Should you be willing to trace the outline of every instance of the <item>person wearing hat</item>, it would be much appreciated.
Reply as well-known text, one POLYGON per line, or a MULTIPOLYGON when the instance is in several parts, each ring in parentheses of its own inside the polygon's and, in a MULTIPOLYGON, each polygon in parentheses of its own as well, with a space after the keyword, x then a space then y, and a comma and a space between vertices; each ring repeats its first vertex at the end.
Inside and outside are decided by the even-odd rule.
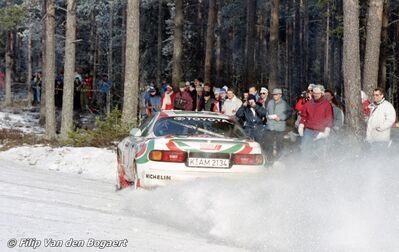
POLYGON ((148 91, 149 95, 148 99, 146 103, 146 111, 148 116, 155 112, 160 112, 161 110, 161 97, 159 96, 157 88, 153 86, 151 86, 148 91))
POLYGON ((266 116, 266 109, 256 103, 256 97, 251 94, 248 97, 248 101, 244 102, 242 106, 240 107, 236 113, 236 117, 244 122, 244 128, 247 135, 259 143, 261 141, 263 130, 263 122, 262 118, 266 116))
POLYGON ((180 82, 179 85, 179 92, 177 92, 175 97, 174 104, 174 109, 180 110, 191 111, 193 110, 193 100, 190 94, 187 90, 187 88, 185 84, 185 82, 180 82))
POLYGON ((164 110, 173 110, 174 106, 175 95, 176 95, 174 91, 173 90, 173 86, 169 84, 167 84, 166 87, 166 91, 162 94, 161 99, 161 109, 164 110))
POLYGON ((257 102, 265 108, 267 107, 268 93, 269 95, 268 89, 265 87, 261 87, 260 92, 260 96, 257 102))
POLYGON ((324 88, 320 85, 318 85, 313 88, 312 96, 312 100, 308 101, 305 105, 302 111, 300 123, 298 127, 298 132, 301 137, 302 135, 301 151, 321 151, 321 154, 326 154, 326 146, 325 139, 328 138, 331 129, 333 125, 333 110, 331 105, 327 99, 323 96, 324 88))
POLYGON ((291 115, 292 110, 286 101, 282 99, 282 88, 275 88, 272 92, 272 99, 267 104, 266 110, 267 124, 267 130, 265 136, 266 141, 265 145, 265 149, 268 155, 273 154, 274 158, 278 153, 280 154, 283 147, 283 140, 286 129, 286 121, 291 115))

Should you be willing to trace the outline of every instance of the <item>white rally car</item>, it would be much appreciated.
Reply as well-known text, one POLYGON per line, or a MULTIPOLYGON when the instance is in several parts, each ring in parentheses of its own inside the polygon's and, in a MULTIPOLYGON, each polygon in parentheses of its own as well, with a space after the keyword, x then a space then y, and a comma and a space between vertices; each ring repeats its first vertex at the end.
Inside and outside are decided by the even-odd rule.
POLYGON ((250 174, 255 174, 263 172, 266 161, 259 144, 246 136, 243 130, 235 118, 212 112, 166 111, 157 113, 143 121, 140 127, 132 129, 129 136, 124 139, 118 144, 117 153, 118 166, 117 171, 117 188, 121 189, 133 185, 137 187, 150 188, 201 177, 220 176, 227 176, 240 177, 250 174))

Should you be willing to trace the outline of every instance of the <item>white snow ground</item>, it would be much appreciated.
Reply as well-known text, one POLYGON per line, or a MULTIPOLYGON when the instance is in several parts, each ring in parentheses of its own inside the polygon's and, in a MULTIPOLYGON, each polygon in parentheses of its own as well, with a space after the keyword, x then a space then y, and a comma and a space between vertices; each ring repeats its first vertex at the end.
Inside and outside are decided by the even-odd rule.
POLYGON ((39 124, 39 119, 40 113, 32 110, 12 109, 3 109, 0 113, 0 129, 15 129, 20 130, 25 133, 44 134, 45 130, 39 124))
MULTIPOLYGON (((104 249, 104 251, 272 251, 396 251, 399 246, 399 158, 396 154, 388 157, 379 156, 363 157, 349 151, 340 158, 331 154, 331 160, 314 157, 293 157, 277 163, 266 171, 264 176, 240 181, 217 178, 203 179, 150 191, 125 190, 120 192, 114 192, 115 168, 115 155, 112 151, 92 148, 73 148, 21 147, 0 153, 0 213, 0 251, 7 251, 6 242, 10 239, 35 238, 43 243, 36 251, 96 251, 100 248, 45 248, 43 244, 45 238, 59 239, 65 242, 71 238, 87 242, 89 238, 128 240, 127 248, 104 249)), ((27 251, 26 247, 18 247, 11 251, 27 251)))
MULTIPOLYGON (((77 150, 70 150, 74 155, 75 161, 69 160, 70 166, 64 166, 59 172, 53 169, 57 158, 51 158, 51 152, 48 156, 38 155, 40 167, 28 164, 26 159, 19 160, 14 157, 23 157, 30 151, 25 147, 1 153, 0 159, 0 238, 0 251, 31 251, 31 247, 19 247, 23 238, 34 238, 41 243, 34 251, 164 251, 168 250, 179 251, 243 251, 243 250, 207 240, 206 238, 169 226, 162 225, 150 218, 137 217, 134 213, 126 210, 127 198, 124 193, 116 193, 114 189, 115 165, 112 172, 107 167, 110 163, 104 162, 98 156, 107 156, 106 151, 98 150, 98 154, 89 159, 93 164, 90 168, 96 167, 97 171, 104 167, 108 169, 96 178, 94 173, 87 173, 75 174, 75 166, 81 159, 82 152, 93 153, 91 149, 87 151, 77 150), (97 240, 122 240, 127 239, 127 247, 109 248, 87 247, 90 238, 97 240), (45 239, 62 240, 63 247, 52 248, 44 246, 45 239), (75 240, 82 240, 84 245, 80 248, 65 247, 67 242, 71 238, 75 240), (7 242, 11 239, 17 239, 17 246, 11 249, 7 247, 7 242), (108 178, 104 180, 104 173, 108 173, 108 178)), ((47 152, 46 148, 31 148, 33 153, 47 152)), ((29 245, 34 245, 33 241, 29 245)))

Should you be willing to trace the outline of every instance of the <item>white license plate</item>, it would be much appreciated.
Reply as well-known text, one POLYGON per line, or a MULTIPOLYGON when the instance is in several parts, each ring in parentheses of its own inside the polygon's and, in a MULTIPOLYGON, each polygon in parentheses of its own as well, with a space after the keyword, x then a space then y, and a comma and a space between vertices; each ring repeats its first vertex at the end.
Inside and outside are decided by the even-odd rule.
POLYGON ((227 159, 223 159, 205 158, 189 158, 188 161, 188 166, 193 167, 207 167, 224 168, 228 168, 229 166, 229 160, 227 159))

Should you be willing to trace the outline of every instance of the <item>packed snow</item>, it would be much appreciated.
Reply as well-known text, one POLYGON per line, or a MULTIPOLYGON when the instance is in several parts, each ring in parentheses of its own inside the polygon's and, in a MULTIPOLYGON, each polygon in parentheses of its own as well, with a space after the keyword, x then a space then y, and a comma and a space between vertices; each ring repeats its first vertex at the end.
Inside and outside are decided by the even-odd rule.
MULTIPOLYGON (((3 248, 9 238, 35 237, 42 241, 47 237, 65 241, 71 238, 84 240, 87 244, 89 237, 97 239, 129 239, 126 251, 163 251, 167 250, 186 251, 395 251, 399 245, 399 175, 397 155, 387 156, 377 156, 345 150, 347 154, 331 155, 323 157, 293 155, 277 162, 261 176, 240 181, 218 178, 202 179, 149 191, 128 189, 116 193, 114 185, 116 169, 115 154, 112 150, 85 148, 19 147, 0 154, 0 184, 2 188, 1 201, 0 233, 3 248)), ((42 245, 36 249, 47 251, 42 245)), ((57 251, 72 251, 65 248, 57 251)), ((114 248, 115 252, 125 248, 114 248)), ((81 251, 89 250, 86 246, 81 251)))
POLYGON ((116 180, 116 153, 112 150, 90 147, 75 148, 71 147, 54 148, 47 146, 23 146, 0 152, 0 160, 11 160, 16 163, 32 169, 42 169, 53 170, 58 172, 76 174, 83 177, 105 181, 113 184, 116 180))
POLYGON ((40 113, 34 109, 3 109, 0 113, 0 129, 10 129, 19 130, 25 133, 44 134, 45 131, 44 128, 39 125, 40 113))

